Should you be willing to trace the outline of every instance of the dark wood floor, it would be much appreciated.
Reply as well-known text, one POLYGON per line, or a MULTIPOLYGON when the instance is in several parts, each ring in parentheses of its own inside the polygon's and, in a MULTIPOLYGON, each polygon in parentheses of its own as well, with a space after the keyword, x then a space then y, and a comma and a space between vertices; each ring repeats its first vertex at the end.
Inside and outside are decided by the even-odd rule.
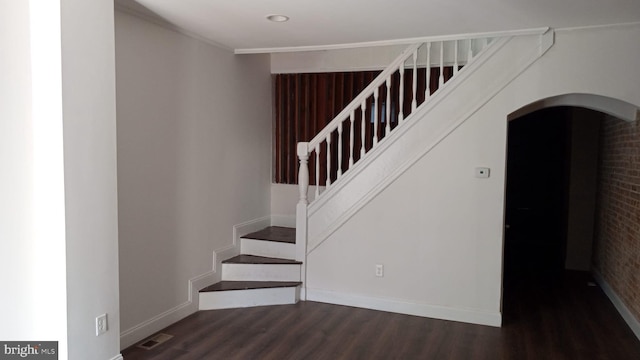
POLYGON ((502 328, 474 325, 312 302, 302 302, 292 305, 198 312, 162 331, 176 337, 150 351, 132 347, 123 352, 125 360, 146 359, 420 359, 616 359, 640 359, 640 343, 615 310, 600 288, 586 285, 588 280, 583 276, 570 275, 557 278, 552 281, 532 281, 512 282, 505 292, 504 307, 504 324, 502 328))
POLYGON ((248 234, 243 236, 243 238, 263 240, 288 243, 295 244, 295 240, 296 232, 295 228, 282 227, 278 226, 271 226, 263 229, 259 231, 248 234))

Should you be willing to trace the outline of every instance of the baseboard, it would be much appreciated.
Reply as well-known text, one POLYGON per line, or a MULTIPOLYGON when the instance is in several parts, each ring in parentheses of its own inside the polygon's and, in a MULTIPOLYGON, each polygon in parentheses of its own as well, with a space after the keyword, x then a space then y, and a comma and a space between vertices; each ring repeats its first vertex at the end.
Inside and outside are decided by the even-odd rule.
POLYGON ((446 320, 498 327, 500 327, 502 322, 501 313, 497 312, 484 312, 475 310, 451 308, 395 299, 380 298, 315 289, 307 287, 305 291, 306 300, 377 310, 418 316, 446 320))
POLYGON ((640 323, 630 311, 617 294, 606 281, 599 272, 593 271, 592 275, 614 306, 638 339, 640 339, 640 323))
POLYGON ((280 226, 294 228, 296 227, 296 219, 295 215, 283 215, 273 214, 275 215, 271 215, 271 226, 280 226))
POLYGON ((188 289, 188 299, 186 301, 131 328, 121 332, 120 336, 121 350, 126 348, 136 343, 178 321, 198 311, 198 294, 199 290, 220 280, 221 276, 220 272, 217 270, 221 268, 221 262, 240 253, 240 237, 251 232, 256 231, 271 225, 272 216, 266 216, 239 224, 233 226, 233 242, 231 245, 218 249, 213 252, 213 259, 212 270, 197 276, 189 280, 188 289))
POLYGON ((123 360, 123 356, 120 354, 119 354, 114 357, 109 360, 123 360))
POLYGON ((178 321, 192 314, 198 310, 198 294, 199 290, 215 282, 216 275, 214 271, 210 271, 189 280, 188 291, 188 300, 177 306, 153 317, 131 328, 121 332, 120 337, 121 350, 126 348, 136 343, 178 321))
POLYGON ((233 226, 233 245, 239 249, 240 243, 240 239, 243 235, 260 230, 271 225, 272 223, 272 216, 265 216, 257 219, 247 221, 233 226))
POLYGON ((131 328, 121 332, 120 338, 121 350, 125 349, 134 344, 184 318, 191 314, 197 310, 197 304, 188 301, 153 317, 131 328))

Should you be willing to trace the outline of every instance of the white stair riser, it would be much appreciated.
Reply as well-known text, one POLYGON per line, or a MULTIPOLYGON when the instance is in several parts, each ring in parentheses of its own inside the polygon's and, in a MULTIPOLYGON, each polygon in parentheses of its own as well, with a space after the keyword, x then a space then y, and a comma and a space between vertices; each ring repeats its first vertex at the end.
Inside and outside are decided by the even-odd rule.
POLYGON ((244 264, 226 263, 222 265, 222 281, 300 281, 300 264, 244 264))
POLYGON ((199 310, 209 310, 233 308, 251 307, 256 306, 274 305, 293 304, 297 303, 299 299, 299 286, 297 287, 269 288, 265 289, 256 289, 242 290, 224 291, 204 292, 199 294, 199 310))
POLYGON ((287 259, 295 260, 296 255, 296 248, 295 244, 260 240, 249 239, 241 238, 241 254, 287 259))

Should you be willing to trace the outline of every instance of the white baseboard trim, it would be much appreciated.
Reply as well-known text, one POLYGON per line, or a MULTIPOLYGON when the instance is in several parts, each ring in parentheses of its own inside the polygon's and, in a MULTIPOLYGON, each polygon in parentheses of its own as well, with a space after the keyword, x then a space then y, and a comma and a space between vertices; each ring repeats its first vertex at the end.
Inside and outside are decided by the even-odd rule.
POLYGON ((411 315, 446 320, 499 327, 501 326, 502 320, 500 311, 493 313, 467 309, 459 309, 395 299, 380 298, 315 289, 307 287, 305 292, 306 300, 377 310, 411 315))
POLYGON ((274 214, 272 215, 271 216, 271 226, 278 226, 294 228, 296 227, 296 216, 294 215, 284 215, 274 214))
POLYGON ((222 268, 222 261, 229 259, 240 254, 240 241, 236 242, 236 243, 221 249, 213 251, 213 271, 216 275, 216 279, 213 283, 221 281, 221 271, 217 270, 222 268))
POLYGON ((125 349, 134 344, 193 313, 197 310, 197 305, 188 301, 153 317, 131 328, 121 332, 120 338, 121 350, 125 349))
POLYGON ((240 238, 244 235, 260 230, 271 225, 272 225, 272 216, 268 215, 270 216, 266 216, 252 220, 247 221, 233 226, 233 246, 240 248, 240 238))
POLYGON ((606 281, 601 274, 594 270, 592 274, 595 280, 599 285, 622 317, 638 339, 640 339, 640 322, 634 316, 627 307, 622 300, 606 281))
POLYGON ((126 348, 136 343, 178 321, 198 311, 198 296, 199 290, 221 280, 221 274, 217 270, 221 268, 221 262, 240 253, 240 237, 248 233, 259 230, 271 224, 271 216, 264 217, 238 224, 233 226, 233 243, 223 248, 213 251, 213 259, 212 270, 188 280, 188 296, 187 301, 149 319, 120 333, 121 350, 126 348))
POLYGON ((216 272, 210 271, 193 278, 189 280, 188 291, 188 300, 177 306, 153 317, 131 328, 121 332, 120 337, 121 350, 126 348, 136 343, 178 321, 192 314, 198 310, 198 293, 200 289, 215 282, 216 272))
POLYGON ((110 359, 111 360, 123 360, 123 356, 120 354, 117 355, 110 359))

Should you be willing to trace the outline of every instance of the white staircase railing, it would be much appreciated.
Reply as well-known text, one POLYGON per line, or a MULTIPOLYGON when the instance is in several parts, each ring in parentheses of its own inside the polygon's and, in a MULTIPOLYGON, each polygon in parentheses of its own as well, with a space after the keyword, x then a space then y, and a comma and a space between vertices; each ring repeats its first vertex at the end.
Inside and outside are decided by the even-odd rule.
MULTIPOLYGON (((376 163, 379 158, 386 162, 400 161, 406 149, 414 161, 424 152, 419 149, 421 141, 412 135, 413 142, 402 143, 403 136, 411 134, 414 125, 435 124, 437 129, 450 120, 442 117, 433 118, 428 114, 441 105, 450 111, 459 107, 463 109, 452 118, 452 122, 464 121, 469 111, 483 104, 511 80, 544 54, 554 43, 554 33, 548 28, 533 29, 480 35, 431 38, 410 46, 397 58, 311 141, 298 143, 297 152, 300 162, 298 181, 300 196, 296 209, 296 260, 302 261, 301 276, 302 281, 301 298, 306 301, 306 269, 308 251, 314 249, 351 215, 357 207, 364 206, 360 199, 369 198, 378 185, 368 180, 383 174, 380 183, 392 181, 392 177, 382 173, 391 163, 376 163), (480 79, 488 80, 486 94, 471 95, 478 86, 467 87, 461 86, 466 78, 481 73, 480 79), (307 197, 309 183, 309 159, 314 162, 315 198, 311 206, 307 197), (514 65, 504 69, 499 65, 512 60, 514 65), (461 99, 447 97, 459 91, 461 99), (523 41, 511 41, 520 36, 529 37, 523 41), (497 62, 486 62, 491 58, 499 55, 497 62), (367 176, 366 181, 358 181, 360 175, 367 176), (315 221, 310 222, 310 216, 314 216, 315 221), (529 39, 534 39, 538 44, 532 43, 529 39), (488 69, 484 74, 480 69, 488 69), (392 103, 390 96, 396 97, 392 103)), ((426 134, 428 143, 424 145, 425 151, 435 145, 440 134, 426 134)), ((417 128, 421 133, 427 127, 417 128)), ((399 176, 397 171, 391 176, 399 176)))
POLYGON ((299 204, 308 205, 309 167, 309 158, 315 158, 315 201, 331 188, 341 177, 379 144, 390 136, 392 132, 403 125, 417 108, 428 103, 430 99, 438 94, 448 80, 455 78, 460 71, 490 45, 495 37, 453 38, 413 44, 409 46, 321 131, 311 141, 298 143, 297 152, 300 162, 298 179, 300 194, 299 204), (424 94, 418 94, 418 83, 424 81, 424 94), (445 76, 445 67, 451 67, 452 73, 450 79, 445 76), (374 125, 372 131, 365 131, 368 120, 374 125), (434 66, 438 75, 437 80, 431 78, 434 66), (403 94, 407 85, 411 87, 411 94, 403 94), (392 99, 393 88, 397 88, 398 96, 392 99), (422 79, 418 79, 419 70, 425 69, 422 79), (408 68, 412 77, 408 81, 405 73, 408 68), (345 129, 348 133, 348 142, 343 137, 345 129), (406 97, 410 102, 410 106, 405 106, 406 97), (324 184, 320 184, 324 177, 324 184))

